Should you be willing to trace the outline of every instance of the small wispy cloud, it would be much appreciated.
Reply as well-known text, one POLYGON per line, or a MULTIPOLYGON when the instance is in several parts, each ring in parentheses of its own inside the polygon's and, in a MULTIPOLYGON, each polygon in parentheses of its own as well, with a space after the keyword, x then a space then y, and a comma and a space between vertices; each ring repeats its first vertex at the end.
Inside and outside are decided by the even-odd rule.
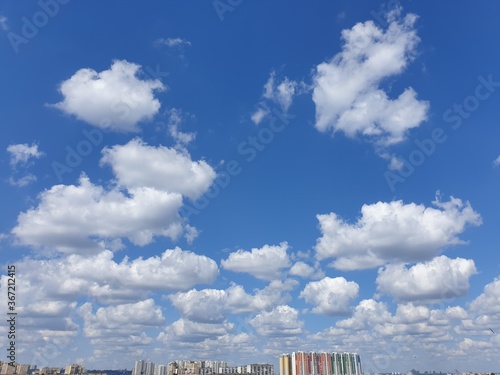
POLYGON ((9 28, 7 23, 8 21, 7 17, 3 16, 0 15, 0 27, 3 31, 7 31, 9 28))
POLYGON ((14 169, 19 163, 25 165, 28 163, 29 159, 33 158, 37 159, 43 157, 44 153, 38 150, 38 145, 34 143, 32 145, 24 144, 12 144, 7 147, 7 151, 11 154, 10 163, 14 169))
POLYGON ((168 111, 168 126, 167 124, 169 135, 174 139, 177 148, 183 148, 186 146, 196 138, 196 133, 190 132, 182 132, 180 129, 183 119, 185 115, 180 109, 173 108, 168 111))
POLYGON ((27 168, 34 163, 30 163, 30 159, 38 159, 44 156, 45 154, 39 150, 37 144, 34 143, 30 145, 26 144, 13 144, 8 146, 7 150, 10 154, 10 165, 13 170, 13 174, 8 181, 10 185, 18 187, 24 187, 38 180, 32 173, 28 173, 21 177, 18 178, 14 177, 24 173, 24 168, 27 168), (21 171, 18 170, 18 166, 22 166, 21 171))
POLYGON ((258 109, 251 115, 251 119, 257 126, 270 112, 268 104, 278 105, 283 112, 287 112, 290 107, 291 106, 296 95, 307 92, 308 89, 303 82, 297 82, 286 77, 281 82, 277 82, 276 76, 276 72, 272 71, 267 81, 264 85, 264 89, 258 109))
POLYGON ((496 167, 500 165, 500 156, 499 156, 494 160, 493 165, 496 167))
POLYGON ((32 174, 28 174, 18 179, 16 179, 12 177, 9 178, 9 182, 12 186, 23 187, 24 187, 32 183, 37 181, 37 177, 32 174))
POLYGON ((181 38, 160 38, 155 41, 155 45, 160 46, 164 45, 168 47, 176 47, 187 46, 191 46, 191 42, 185 39, 181 38))

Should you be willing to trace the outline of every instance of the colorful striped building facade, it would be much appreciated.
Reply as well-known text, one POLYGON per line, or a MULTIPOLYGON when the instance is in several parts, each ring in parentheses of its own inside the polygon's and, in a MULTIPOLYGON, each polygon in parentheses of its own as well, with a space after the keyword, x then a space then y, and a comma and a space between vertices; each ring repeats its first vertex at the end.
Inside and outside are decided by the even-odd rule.
POLYGON ((320 353, 314 352, 294 352, 291 354, 284 354, 279 357, 280 375, 362 375, 360 355, 353 353, 328 353, 324 352, 320 353))

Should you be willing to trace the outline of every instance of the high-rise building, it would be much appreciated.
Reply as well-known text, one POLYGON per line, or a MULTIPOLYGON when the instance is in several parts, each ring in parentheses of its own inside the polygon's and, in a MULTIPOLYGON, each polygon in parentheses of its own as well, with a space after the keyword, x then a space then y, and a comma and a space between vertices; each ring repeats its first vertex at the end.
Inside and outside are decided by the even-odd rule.
POLYGON ((144 375, 154 375, 154 372, 155 364, 151 362, 146 362, 145 367, 145 371, 144 375))
POLYGON ((178 365, 176 361, 168 363, 167 368, 167 375, 177 375, 178 371, 178 365))
POLYGON ((321 352, 323 353, 312 352, 308 353, 304 352, 294 352, 291 354, 284 354, 279 357, 280 371, 280 375, 362 375, 360 356, 356 353, 331 353, 321 352))
POLYGON ((14 374, 16 371, 16 366, 10 366, 9 363, 5 362, 4 362, 1 367, 1 374, 14 374))
POLYGON ((135 362, 135 365, 133 371, 133 375, 145 375, 145 371, 146 367, 145 362, 144 360, 139 360, 135 362))
POLYGON ((246 374, 259 375, 274 375, 274 365, 268 364, 250 364, 246 366, 242 366, 243 368, 246 367, 245 372, 246 374))
POLYGON ((290 375, 291 373, 291 369, 292 363, 290 354, 282 354, 279 358, 280 375, 290 375))
POLYGON ((84 367, 80 365, 76 364, 74 364, 66 367, 64 375, 78 375, 85 374, 86 372, 84 367))
POLYGON ((155 365, 154 368, 154 375, 167 375, 167 366, 165 365, 155 365))
POLYGON ((28 371, 30 370, 30 365, 24 364, 25 365, 18 364, 16 367, 16 374, 21 375, 28 375, 28 371))

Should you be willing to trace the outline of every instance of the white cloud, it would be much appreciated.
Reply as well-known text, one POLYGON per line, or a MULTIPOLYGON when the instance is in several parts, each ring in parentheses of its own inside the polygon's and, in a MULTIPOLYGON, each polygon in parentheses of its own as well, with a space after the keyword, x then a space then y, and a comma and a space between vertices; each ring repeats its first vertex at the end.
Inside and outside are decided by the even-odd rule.
MULTIPOLYGON (((223 327, 219 332, 230 329, 237 331, 234 333, 229 333, 221 335, 213 335, 208 337, 204 334, 203 329, 208 330, 209 326, 202 327, 194 325, 199 333, 201 330, 201 337, 193 337, 181 335, 177 336, 174 335, 173 329, 169 329, 159 334, 157 340, 161 343, 164 348, 168 348, 168 353, 170 358, 185 358, 185 353, 189 352, 192 358, 199 358, 204 357, 228 359, 228 353, 237 353, 240 358, 249 355, 260 355, 259 351, 255 346, 257 340, 255 336, 246 332, 238 332, 239 327, 223 327)), ((181 328, 176 332, 187 332, 181 328)), ((179 326, 185 322, 175 324, 179 326)), ((162 358, 166 357, 162 354, 162 358)))
POLYGON ((297 310, 287 305, 280 305, 271 311, 260 313, 250 320, 250 323, 255 329, 260 336, 269 337, 279 337, 294 336, 302 334, 303 322, 299 320, 299 314, 297 310))
POLYGON ((284 242, 277 246, 264 245, 261 249, 254 248, 250 251, 246 251, 241 249, 230 254, 227 260, 221 260, 221 265, 224 269, 236 272, 243 272, 248 273, 257 278, 267 280, 279 279, 281 276, 281 270, 290 266, 290 260, 287 253, 288 247, 288 243, 284 242))
POLYGON ((100 128, 124 132, 138 131, 138 123, 152 118, 158 111, 160 107, 160 102, 154 95, 154 91, 160 91, 165 89, 164 85, 158 80, 142 80, 137 76, 140 71, 140 65, 121 60, 116 60, 112 64, 110 69, 100 72, 87 68, 78 70, 72 77, 61 83, 59 90, 65 99, 53 106, 70 115, 74 115, 79 119, 100 128))
POLYGON ((315 248, 319 259, 335 257, 333 265, 336 269, 350 270, 376 267, 384 264, 389 261, 415 262, 432 259, 447 245, 464 244, 457 236, 463 232, 468 225, 481 225, 480 215, 474 211, 468 202, 464 204, 461 200, 451 197, 450 201, 442 202, 437 199, 433 202, 435 208, 413 203, 405 204, 401 201, 383 202, 363 206, 361 210, 361 216, 355 224, 349 224, 333 213, 322 215, 317 215, 322 236, 318 240, 315 248))
POLYGON ((3 16, 0 16, 0 28, 4 31, 10 30, 9 29, 8 25, 8 21, 7 17, 3 16))
POLYGON ((330 315, 328 316, 344 315, 349 313, 352 302, 357 298, 359 290, 359 286, 356 282, 348 281, 344 277, 329 278, 331 277, 326 277, 321 280, 314 282, 310 282, 305 286, 304 290, 300 293, 300 297, 305 299, 307 303, 315 305, 313 312, 319 314, 330 315))
POLYGON ((338 321, 335 325, 323 331, 308 336, 307 342, 320 343, 322 347, 328 347, 332 350, 356 351, 364 353, 365 363, 364 368, 366 372, 374 372, 380 364, 379 358, 385 361, 388 357, 381 356, 381 352, 387 355, 396 355, 403 363, 410 362, 416 363, 423 358, 427 361, 439 361, 439 357, 447 354, 446 347, 455 340, 452 332, 453 326, 442 310, 408 304, 398 304, 395 314, 390 313, 386 303, 368 299, 360 301, 355 308, 352 316, 346 319, 338 321), (427 354, 424 357, 420 356, 422 352, 427 354), (379 348, 385 348, 382 352, 379 348), (374 347, 373 343, 378 343, 374 347))
POLYGON ((291 80, 286 77, 279 83, 276 82, 276 74, 273 70, 264 86, 264 91, 262 95, 262 100, 260 103, 260 107, 251 115, 251 119, 257 126, 270 112, 267 102, 269 102, 275 105, 279 105, 283 112, 288 112, 295 96, 303 91, 304 91, 303 84, 299 84, 295 81, 291 80))
POLYGON ((168 343, 169 341, 178 342, 176 341, 185 342, 200 342, 209 339, 214 339, 226 335, 234 330, 234 324, 229 322, 217 323, 199 323, 180 318, 165 329, 165 332, 160 333, 158 340, 168 343))
POLYGON ((498 156, 494 161, 493 163, 495 167, 496 166, 500 165, 500 156, 498 156))
POLYGON ((258 108, 251 116, 251 120, 257 125, 270 113, 269 110, 268 110, 264 108, 258 108))
POLYGON ((155 41, 156 46, 157 45, 164 45, 168 47, 177 47, 187 45, 187 46, 191 46, 191 42, 185 39, 181 38, 161 38, 155 41))
POLYGON ((383 302, 378 302, 372 299, 361 300, 358 305, 354 308, 354 312, 352 317, 339 321, 335 326, 342 329, 349 329, 357 331, 364 329, 368 329, 375 324, 379 324, 390 321, 391 315, 386 306, 383 302))
POLYGON ((229 288, 227 290, 227 305, 229 310, 233 313, 244 313, 264 311, 269 311, 273 309, 278 305, 288 303, 292 299, 290 293, 298 284, 297 280, 287 279, 283 281, 279 280, 272 280, 269 285, 262 289, 255 289, 253 295, 247 294, 242 286, 234 284, 229 288))
POLYGON ((10 161, 11 166, 15 167, 19 164, 26 165, 31 158, 35 158, 36 159, 41 158, 45 154, 39 150, 37 144, 33 143, 32 145, 24 144, 12 144, 7 147, 7 151, 11 154, 10 161))
POLYGON ((183 113, 180 109, 173 108, 168 111, 168 124, 167 126, 169 134, 174 140, 177 148, 182 148, 186 146, 193 141, 196 137, 196 133, 188 133, 180 131, 180 126, 183 120, 183 113))
POLYGON ((292 103, 294 97, 296 92, 297 86, 297 82, 289 80, 286 76, 281 83, 277 84, 276 81, 275 72, 273 71, 270 75, 268 80, 264 86, 264 90, 263 97, 274 102, 274 103, 279 104, 284 112, 287 112, 292 103))
POLYGON ((445 313, 446 316, 451 319, 457 319, 462 320, 467 318, 468 317, 468 313, 467 312, 463 307, 459 306, 451 306, 446 308, 445 313))
POLYGON ((126 238, 136 245, 143 246, 152 242, 155 236, 168 237, 175 241, 180 236, 185 225, 187 240, 193 241, 197 234, 196 229, 186 224, 179 214, 179 210, 182 206, 184 196, 195 199, 204 193, 212 183, 216 175, 214 170, 204 161, 192 161, 188 153, 161 146, 155 147, 147 145, 139 139, 134 139, 125 145, 117 145, 103 150, 102 165, 110 164, 117 179, 118 186, 106 189, 102 186, 94 185, 84 174, 80 177, 78 185, 56 185, 40 194, 38 206, 20 214, 18 218, 18 225, 12 230, 21 244, 56 250, 65 253, 96 251, 104 247, 117 249, 123 246, 118 240, 126 238))
POLYGON ((322 270, 311 266, 302 261, 297 261, 291 268, 289 272, 290 277, 291 276, 297 276, 303 278, 319 279, 324 277, 324 274, 322 270))
POLYGON ((215 172, 210 165, 203 160, 193 161, 187 153, 163 146, 156 147, 147 145, 141 140, 136 138, 124 145, 116 145, 110 148, 105 148, 102 152, 101 165, 110 165, 120 184, 128 189, 135 189, 143 187, 151 188, 161 191, 174 194, 181 194, 192 199, 198 198, 209 188, 216 176, 215 172))
POLYGON ((191 321, 202 323, 221 323, 225 321, 227 317, 227 305, 226 307, 227 294, 224 290, 206 289, 198 291, 194 289, 184 293, 180 293, 170 296, 170 299, 175 307, 182 313, 183 317, 191 321))
POLYGON ((391 156, 390 159, 389 169, 392 170, 396 170, 398 171, 402 169, 404 165, 403 161, 399 158, 394 156, 391 156))
POLYGON ((404 301, 436 301, 449 299, 459 297, 466 295, 469 290, 469 280, 471 276, 477 273, 474 261, 460 258, 452 259, 445 256, 439 256, 427 262, 417 264, 409 268, 402 265, 388 265, 379 270, 377 280, 378 290, 386 294, 390 295, 397 300, 404 301))
POLYGON ((209 289, 205 289, 199 290, 193 289, 187 292, 180 292, 169 297, 173 304, 182 314, 183 318, 194 322, 203 323, 221 323, 225 321, 230 314, 236 314, 265 311, 269 311, 281 304, 288 303, 291 299, 289 292, 298 285, 297 281, 289 279, 282 282, 279 280, 272 281, 269 285, 262 289, 255 289, 253 295, 246 293, 243 287, 233 283, 227 290, 209 289))
POLYGON ((188 224, 186 224, 185 227, 185 238, 188 244, 192 244, 197 237, 199 236, 200 232, 194 227, 188 224))
POLYGON ((160 191, 147 187, 139 187, 129 190, 128 195, 114 189, 107 192, 103 187, 92 184, 86 176, 82 176, 79 181, 79 185, 56 185, 40 194, 38 206, 18 215, 18 224, 12 231, 21 244, 55 249, 64 253, 95 251, 103 247, 89 237, 105 240, 114 240, 118 238, 125 237, 135 244, 141 246, 152 243, 154 236, 163 236, 176 239, 182 231, 182 221, 177 212, 183 203, 181 194, 160 191))
POLYGON ((33 174, 28 174, 20 178, 16 179, 12 177, 9 178, 9 182, 12 186, 23 187, 24 187, 38 180, 37 179, 33 174))
POLYGON ((150 328, 163 326, 165 321, 161 309, 155 303, 153 299, 147 299, 136 303, 124 304, 98 308, 94 315, 92 304, 87 302, 80 307, 79 311, 84 320, 84 333, 87 338, 94 338, 124 336, 128 336, 138 331, 150 328))
POLYGON ((376 26, 373 20, 357 24, 351 29, 342 31, 343 46, 341 51, 330 61, 319 64, 314 75, 313 100, 316 106, 316 128, 320 131, 342 132, 351 138, 359 134, 377 140, 379 145, 385 146, 403 141, 408 130, 419 126, 427 118, 428 102, 417 100, 415 91, 411 88, 407 88, 395 99, 390 99, 385 91, 378 87, 389 77, 402 73, 415 54, 416 46, 419 40, 414 27, 416 16, 408 13, 403 19, 392 18, 386 31, 376 26))
POLYGON ((427 321, 430 319, 431 311, 427 307, 423 306, 416 306, 410 303, 406 304, 398 305, 395 316, 395 320, 399 323, 417 323, 427 321))
POLYGON ((484 314, 494 315, 498 316, 500 313, 500 278, 495 278, 495 280, 484 287, 483 293, 470 303, 470 308, 472 311, 477 312, 484 314))
POLYGON ((165 321, 160 307, 156 305, 153 299, 146 299, 138 302, 98 308, 94 315, 92 304, 87 302, 79 308, 79 313, 84 321, 83 333, 85 337, 90 339, 94 354, 104 351, 109 355, 111 347, 114 353, 128 353, 129 357, 137 348, 149 346, 154 340, 152 337, 148 336, 146 332, 152 329, 157 329, 163 326, 165 321))
MULTIPOLYGON (((137 258, 133 260, 126 258, 121 261, 114 260, 112 251, 105 251, 90 257, 75 255, 47 260, 36 260, 26 259, 17 263, 19 286, 24 292, 18 297, 19 313, 23 314, 23 324, 44 329, 69 329, 73 323, 68 320, 75 308, 77 300, 92 300, 102 304, 115 304, 134 303, 142 300, 153 292, 176 292, 189 289, 198 284, 209 284, 214 282, 219 274, 216 262, 205 256, 176 248, 164 251, 161 255, 147 258, 137 258)), ((2 281, 2 290, 6 290, 7 276, 2 281)))

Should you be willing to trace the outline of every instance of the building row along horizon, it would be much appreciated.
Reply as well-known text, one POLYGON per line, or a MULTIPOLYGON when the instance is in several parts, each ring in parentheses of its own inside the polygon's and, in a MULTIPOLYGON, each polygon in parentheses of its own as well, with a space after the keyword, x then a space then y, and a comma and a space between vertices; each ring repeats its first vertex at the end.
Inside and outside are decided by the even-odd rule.
POLYGON ((356 353, 339 353, 335 352, 331 353, 323 352, 319 353, 315 352, 294 352, 291 354, 283 354, 279 357, 280 375, 362 375, 361 361, 360 356, 356 353))
POLYGON ((274 366, 270 364, 252 364, 230 367, 226 361, 200 361, 184 360, 171 362, 167 365, 159 365, 141 360, 136 362, 131 375, 206 375, 229 374, 262 375, 274 375, 274 366))
MULTIPOLYGON (((77 364, 69 365, 63 369, 59 367, 46 367, 38 368, 37 365, 24 364, 20 364, 16 363, 14 365, 8 362, 0 361, 0 375, 83 375, 87 374, 87 370, 82 366, 77 364)), ((106 375, 106 373, 97 373, 93 372, 92 375, 106 375)))

